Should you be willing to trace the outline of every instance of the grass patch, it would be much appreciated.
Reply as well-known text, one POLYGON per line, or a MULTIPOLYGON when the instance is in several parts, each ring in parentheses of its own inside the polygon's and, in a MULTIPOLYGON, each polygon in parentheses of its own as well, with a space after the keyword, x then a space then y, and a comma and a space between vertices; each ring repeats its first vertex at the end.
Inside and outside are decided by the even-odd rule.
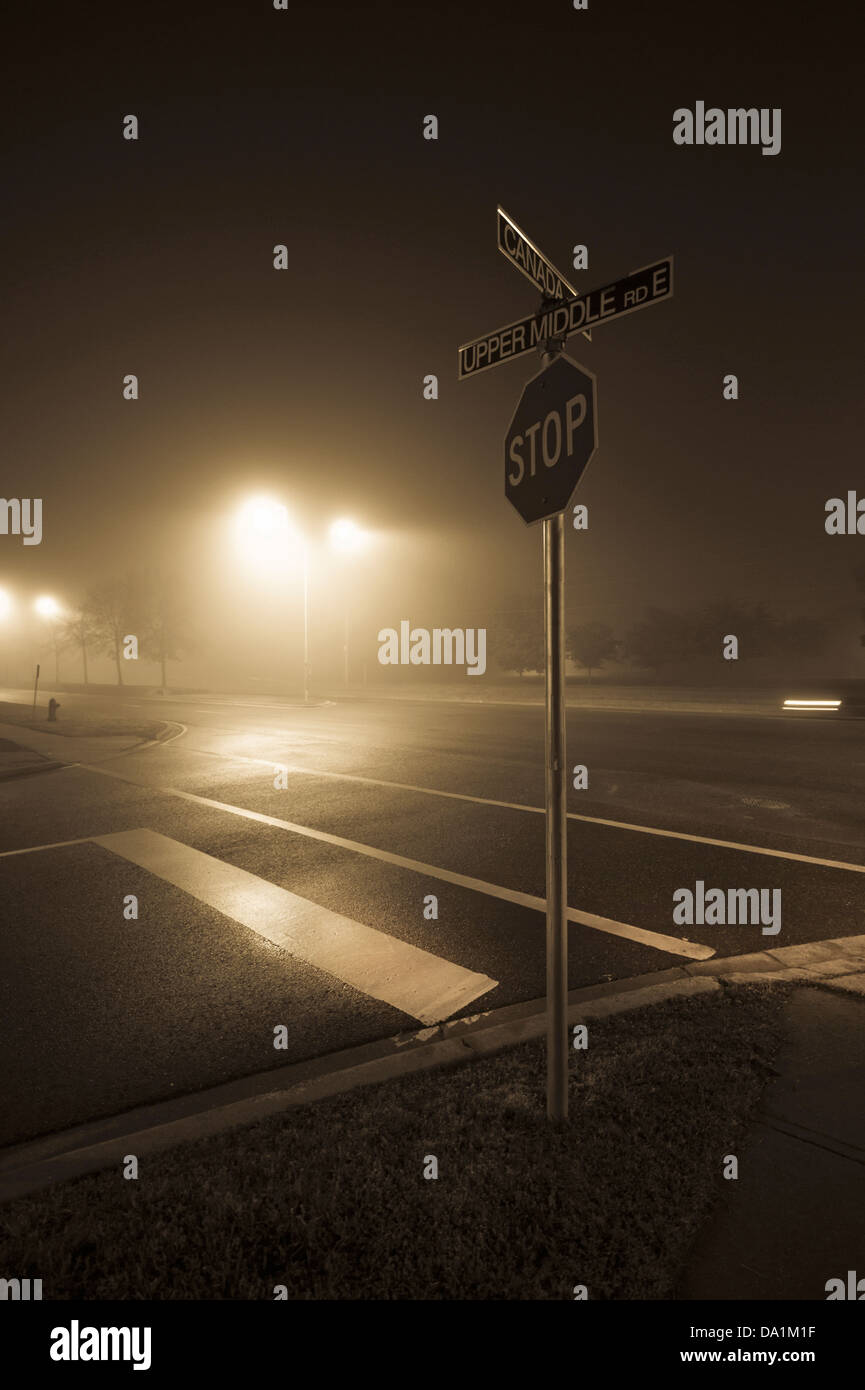
POLYGON ((37 706, 36 718, 33 717, 32 704, 28 705, 0 702, 0 722, 45 733, 68 737, 112 735, 123 735, 141 738, 156 738, 165 726, 163 721, 150 719, 129 713, 115 715, 83 711, 70 706, 68 713, 63 708, 61 700, 61 709, 56 722, 48 721, 46 706, 37 706))
POLYGON ((142 1159, 138 1181, 125 1181, 116 1169, 18 1200, 3 1209, 0 1267, 22 1277, 42 1277, 45 1299, 273 1299, 274 1285, 286 1285, 290 1299, 571 1299, 574 1284, 586 1284, 590 1299, 669 1298, 693 1240, 721 1187, 722 1156, 736 1149, 766 1083, 781 1036, 784 988, 753 985, 634 1011, 589 1024, 589 1050, 572 1054, 570 1120, 556 1131, 544 1113, 544 1047, 535 1041, 485 1059, 361 1089, 257 1124, 142 1159), (425 1155, 438 1158, 438 1180, 422 1177, 425 1155))

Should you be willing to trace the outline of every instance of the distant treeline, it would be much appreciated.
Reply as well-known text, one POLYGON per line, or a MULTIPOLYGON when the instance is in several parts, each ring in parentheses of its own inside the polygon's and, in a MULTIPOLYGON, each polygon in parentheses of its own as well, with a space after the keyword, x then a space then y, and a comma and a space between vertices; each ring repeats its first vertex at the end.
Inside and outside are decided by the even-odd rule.
MULTIPOLYGON (((656 673, 706 657, 721 657, 724 639, 732 635, 738 640, 738 659, 779 658, 807 651, 811 656, 824 651, 830 633, 820 618, 780 615, 761 605, 730 601, 681 610, 647 606, 641 618, 620 634, 604 621, 591 620, 566 627, 566 655, 590 676, 612 662, 623 662, 656 673)), ((521 674, 544 669, 544 634, 539 612, 517 608, 497 614, 488 642, 490 655, 501 669, 521 674)))

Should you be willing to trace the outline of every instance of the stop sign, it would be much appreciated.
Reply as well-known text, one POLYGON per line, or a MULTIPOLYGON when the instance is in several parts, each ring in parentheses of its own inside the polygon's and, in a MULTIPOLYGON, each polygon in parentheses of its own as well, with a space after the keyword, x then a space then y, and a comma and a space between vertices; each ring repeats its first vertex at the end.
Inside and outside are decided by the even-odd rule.
POLYGON ((597 446, 596 378, 594 374, 563 354, 526 384, 505 439, 505 494, 527 524, 536 522, 566 509, 574 491, 597 446))

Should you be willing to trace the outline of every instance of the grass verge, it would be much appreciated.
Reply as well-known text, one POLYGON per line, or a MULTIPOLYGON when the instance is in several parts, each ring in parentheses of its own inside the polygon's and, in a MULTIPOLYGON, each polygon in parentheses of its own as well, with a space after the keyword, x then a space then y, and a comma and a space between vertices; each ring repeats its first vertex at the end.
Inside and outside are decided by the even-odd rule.
POLYGON ((163 721, 150 719, 129 713, 116 715, 78 710, 67 712, 63 710, 61 700, 61 711, 56 722, 48 721, 46 708, 37 705, 37 717, 33 718, 32 705, 28 705, 0 702, 0 723, 31 729, 41 733, 70 737, 113 735, 123 735, 142 738, 156 738, 165 726, 163 721))
POLYGON ((550 1128, 544 1113, 544 1046, 534 1041, 487 1058, 369 1087, 143 1160, 137 1182, 113 1170, 21 1199, 1 1210, 0 1268, 43 1280, 45 1299, 273 1299, 276 1285, 286 1285, 289 1299, 572 1299, 574 1284, 586 1284, 591 1299, 669 1298, 693 1240, 721 1187, 722 1155, 735 1151, 770 1074, 781 1035, 784 988, 753 985, 701 998, 677 1000, 590 1023, 588 1050, 571 1052, 570 1119, 561 1129, 550 1128), (438 1159, 438 1179, 422 1176, 428 1154, 438 1159))

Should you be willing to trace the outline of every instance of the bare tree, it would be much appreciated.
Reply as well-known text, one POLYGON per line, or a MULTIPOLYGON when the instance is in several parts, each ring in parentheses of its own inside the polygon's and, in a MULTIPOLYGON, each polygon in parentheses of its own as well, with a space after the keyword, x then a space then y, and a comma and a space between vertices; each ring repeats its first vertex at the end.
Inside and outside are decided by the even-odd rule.
POLYGON ((83 610, 91 633, 93 645, 105 654, 113 658, 116 666, 118 686, 123 686, 122 661, 122 649, 124 637, 135 633, 140 613, 140 600, 137 582, 129 576, 123 579, 111 579, 92 587, 87 593, 83 610))
POLYGON ((91 619, 86 610, 86 603, 82 603, 79 610, 67 616, 61 625, 61 645, 66 646, 77 646, 81 653, 85 687, 89 684, 88 673, 87 646, 93 643, 94 635, 91 619))
POLYGON ((143 591, 143 627, 141 645, 143 655, 160 664, 162 689, 167 685, 167 662, 179 660, 190 647, 188 605, 177 575, 160 573, 148 578, 143 591))

